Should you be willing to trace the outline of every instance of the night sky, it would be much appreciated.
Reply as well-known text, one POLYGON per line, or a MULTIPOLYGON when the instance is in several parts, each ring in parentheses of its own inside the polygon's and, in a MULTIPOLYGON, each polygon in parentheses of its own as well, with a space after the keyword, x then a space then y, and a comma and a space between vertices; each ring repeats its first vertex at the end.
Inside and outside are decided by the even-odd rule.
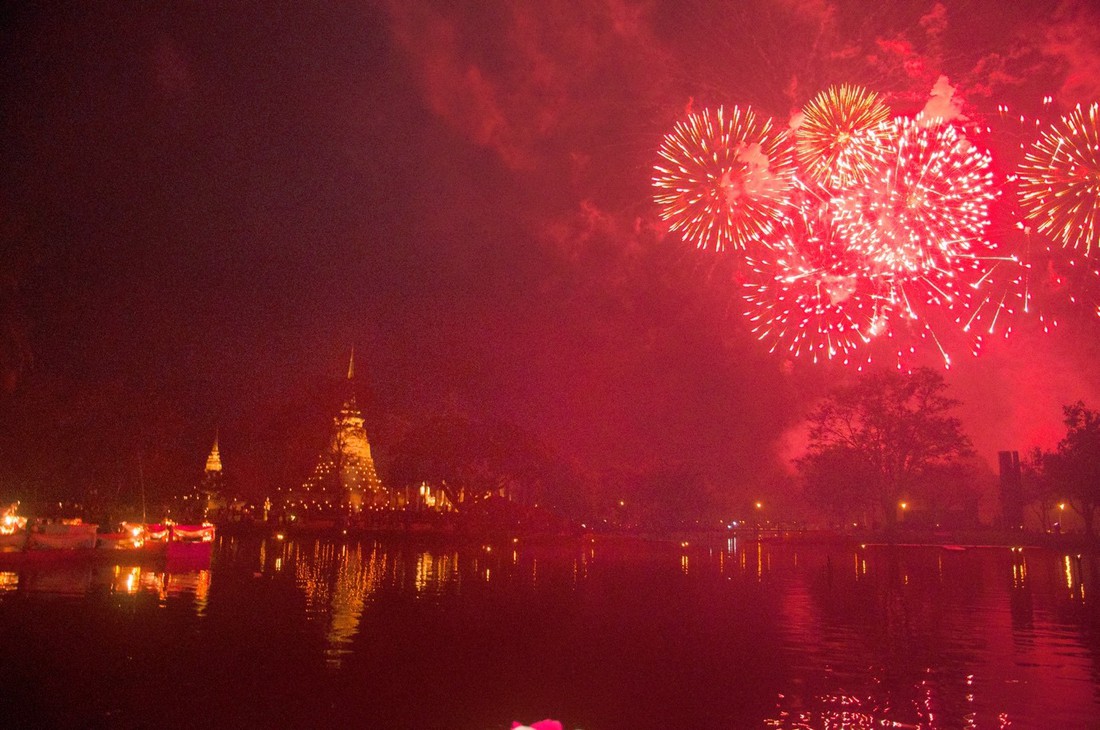
MULTIPOLYGON (((882 93, 896 114, 919 112, 940 76, 950 78, 965 117, 979 121, 1001 104, 1039 115, 1046 94, 1060 111, 1100 99, 1100 11, 1090 2, 842 2, 782 0, 735 2, 400 2, 111 3, 2 11, 0 90, 0 292, 3 378, 0 411, 0 497, 31 480, 76 494, 98 480, 132 479, 135 452, 156 450, 146 469, 155 481, 199 474, 216 429, 227 469, 237 469, 242 490, 256 494, 300 480, 324 439, 352 347, 370 434, 381 454, 398 427, 446 410, 515 423, 587 467, 688 465, 746 495, 773 485, 799 447, 798 424, 817 398, 856 375, 851 367, 783 358, 756 341, 742 312, 740 256, 696 250, 668 232, 656 213, 650 179, 661 139, 689 109, 745 103, 783 123, 829 83, 858 83, 882 93)), ((1077 306, 1057 305, 1059 326, 1050 334, 1023 318, 1009 340, 994 339, 978 359, 961 349, 945 375, 979 455, 994 465, 996 449, 1050 447, 1061 436, 1061 405, 1080 399, 1100 406, 1097 298, 1082 291, 1077 306)))

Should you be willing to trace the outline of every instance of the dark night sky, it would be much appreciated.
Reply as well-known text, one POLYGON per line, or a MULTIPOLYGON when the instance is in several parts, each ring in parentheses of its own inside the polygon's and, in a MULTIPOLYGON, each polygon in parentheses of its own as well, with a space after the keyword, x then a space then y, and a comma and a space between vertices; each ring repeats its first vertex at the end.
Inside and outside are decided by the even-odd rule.
MULTIPOLYGON (((796 424, 817 396, 854 375, 848 367, 785 361, 755 341, 741 312, 736 257, 697 252, 662 230, 648 182, 660 139, 689 107, 749 104, 782 122, 830 83, 855 82, 881 91, 900 114, 919 111, 940 74, 949 77, 972 119, 1004 102, 1031 111, 1050 93, 1060 109, 1100 98, 1100 16, 1089 2, 829 2, 825 0, 706 2, 465 3, 404 1, 387 3, 116 3, 5 11, 0 82, 4 300, 17 342, 34 360, 3 398, 2 442, 10 465, 48 430, 28 403, 66 401, 110 425, 112 414, 156 412, 175 439, 169 460, 197 472, 217 426, 226 463, 253 463, 252 480, 291 480, 302 459, 265 457, 297 438, 305 455, 319 445, 317 399, 342 375, 349 347, 356 346, 361 397, 377 415, 410 420, 447 408, 515 422, 589 465, 687 463, 748 492, 768 481, 798 445, 796 424)), ((1085 303, 1048 336, 1024 322, 1008 342, 992 342, 979 359, 961 352, 946 376, 981 455, 1054 443, 1059 435, 1060 405, 1080 398, 1100 404, 1097 323, 1085 303)), ((128 452, 123 432, 86 450, 128 452)))

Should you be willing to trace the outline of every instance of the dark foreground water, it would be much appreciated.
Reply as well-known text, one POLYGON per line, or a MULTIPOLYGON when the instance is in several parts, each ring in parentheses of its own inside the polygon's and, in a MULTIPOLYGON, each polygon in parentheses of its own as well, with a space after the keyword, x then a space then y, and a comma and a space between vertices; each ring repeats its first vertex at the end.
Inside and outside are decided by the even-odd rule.
POLYGON ((708 545, 588 539, 561 543, 450 544, 397 542, 221 541, 210 564, 133 567, 98 564, 0 567, 0 727, 326 727, 490 730, 551 717, 570 730, 666 728, 1100 728, 1100 567, 1093 558, 1042 550, 847 547, 731 541, 708 545))

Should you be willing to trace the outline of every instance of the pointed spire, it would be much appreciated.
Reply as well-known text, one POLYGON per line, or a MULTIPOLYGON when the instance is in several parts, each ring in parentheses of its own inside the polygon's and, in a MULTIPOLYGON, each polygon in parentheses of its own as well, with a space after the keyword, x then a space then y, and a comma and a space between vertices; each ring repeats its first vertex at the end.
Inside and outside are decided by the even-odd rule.
POLYGON ((347 374, 347 378, 349 381, 354 379, 354 345, 351 349, 351 353, 349 358, 349 362, 347 374))
POLYGON ((212 449, 207 459, 205 470, 207 473, 220 472, 222 468, 220 457, 218 440, 219 441, 218 431, 216 428, 216 433, 212 449))

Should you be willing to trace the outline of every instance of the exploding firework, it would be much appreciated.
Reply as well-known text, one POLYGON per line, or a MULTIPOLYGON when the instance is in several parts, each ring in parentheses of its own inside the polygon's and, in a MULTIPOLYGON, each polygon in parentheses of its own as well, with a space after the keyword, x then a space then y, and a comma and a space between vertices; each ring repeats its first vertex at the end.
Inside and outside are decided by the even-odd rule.
POLYGON ((1100 270, 1095 260, 1054 244, 1022 223, 1015 235, 1004 235, 999 242, 996 253, 988 258, 990 265, 982 293, 965 325, 966 330, 974 329, 980 339, 1001 331, 1005 337, 1010 336, 1018 321, 1033 320, 1044 333, 1059 325, 1060 318, 1086 311, 1100 315, 1100 270))
POLYGON ((832 86, 812 99, 803 109, 803 119, 796 132, 796 150, 798 162, 807 178, 817 183, 835 188, 864 183, 876 164, 885 154, 884 126, 889 120, 889 110, 878 94, 856 86, 832 86))
POLYGON ((771 120, 760 120, 751 109, 734 107, 729 112, 720 106, 716 111, 706 110, 691 115, 666 136, 659 151, 661 162, 655 166, 655 200, 660 207, 660 216, 669 223, 669 227, 700 248, 720 251, 727 247, 746 248, 752 241, 761 241, 772 234, 788 202, 793 174, 793 154, 786 135, 773 128, 771 120))
POLYGON ((1030 149, 1020 170, 1020 200, 1028 218, 1037 223, 1037 230, 1069 248, 1083 249, 1087 255, 1098 242, 1097 220, 1100 215, 1100 131, 1098 127, 1099 105, 1094 103, 1085 110, 1080 106, 1053 125, 1030 149))
POLYGON ((952 268, 933 268, 890 278, 889 298, 884 306, 892 312, 891 325, 888 334, 895 343, 898 366, 904 368, 907 362, 920 356, 921 349, 931 347, 946 368, 952 363, 951 351, 966 349, 978 355, 982 341, 979 331, 968 326, 974 319, 975 303, 983 300, 984 292, 989 283, 990 263, 987 256, 971 254, 954 259, 952 268))
POLYGON ((1017 327, 1035 324, 1042 332, 1049 332, 1063 317, 1076 315, 1086 310, 1097 314, 1100 301, 1100 272, 1096 259, 1064 246, 1041 232, 1024 207, 1020 187, 1028 182, 1019 174, 1026 158, 1042 141, 1043 131, 1052 127, 1050 114, 1053 98, 1043 97, 1041 107, 1031 114, 1016 113, 1003 104, 983 124, 989 147, 994 153, 997 184, 1003 191, 991 217, 990 238, 996 241, 996 251, 985 255, 989 266, 979 299, 965 326, 977 332, 980 338, 999 333, 1008 338, 1017 327))
POLYGON ((854 362, 854 355, 887 327, 887 314, 882 307, 885 285, 868 275, 861 252, 853 250, 833 234, 828 216, 821 205, 804 203, 784 224, 766 257, 747 259, 754 275, 746 285, 745 296, 753 332, 760 340, 771 342, 771 352, 784 350, 792 356, 809 356, 813 361, 839 359, 845 363, 854 362))
POLYGON ((864 185, 841 190, 833 200, 836 228, 850 243, 865 252, 871 265, 895 276, 915 275, 923 276, 930 272, 949 272, 960 258, 970 258, 973 246, 984 244, 984 234, 989 222, 989 208, 996 196, 989 154, 976 148, 952 126, 938 123, 925 126, 905 118, 893 121, 894 131, 885 156, 864 185))
POLYGON ((1100 244, 1096 222, 1100 187, 1100 105, 1081 108, 1052 125, 999 108, 997 119, 959 124, 921 119, 884 120, 888 112, 878 95, 858 87, 838 86, 821 93, 807 105, 793 141, 745 109, 707 111, 691 116, 664 139, 654 181, 663 219, 700 248, 746 247, 753 241, 764 244, 745 257, 751 273, 743 291, 753 333, 775 352, 794 358, 862 365, 895 358, 901 370, 937 357, 947 368, 964 344, 976 355, 994 333, 1008 337, 1023 316, 1037 321, 1044 331, 1057 324, 1056 316, 1084 311, 1100 314, 1100 257, 1087 255, 1100 244))

